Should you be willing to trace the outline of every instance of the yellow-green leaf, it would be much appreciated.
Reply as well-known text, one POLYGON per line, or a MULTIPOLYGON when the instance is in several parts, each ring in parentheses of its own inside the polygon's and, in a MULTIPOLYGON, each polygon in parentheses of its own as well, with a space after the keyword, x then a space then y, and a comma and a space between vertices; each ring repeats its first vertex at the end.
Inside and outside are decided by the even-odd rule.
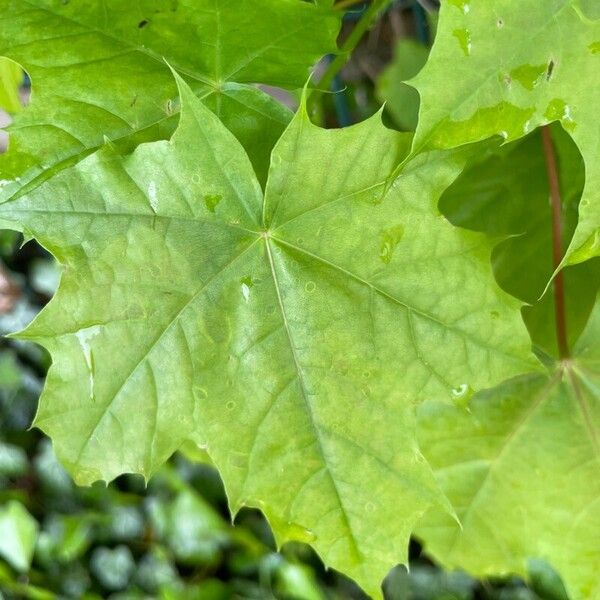
POLYGON ((54 358, 35 423, 52 437, 58 456, 80 483, 113 478, 126 470, 150 475, 188 439, 205 449, 223 477, 233 511, 245 505, 260 507, 270 520, 279 543, 289 539, 311 542, 327 563, 355 578, 369 593, 378 596, 380 581, 392 565, 406 560, 409 535, 428 506, 447 507, 418 448, 415 435, 414 405, 427 398, 463 403, 473 392, 538 368, 519 311, 520 304, 496 286, 489 265, 491 246, 484 235, 454 228, 436 209, 439 195, 462 169, 466 153, 434 151, 417 157, 396 169, 410 147, 410 136, 385 129, 379 115, 351 128, 329 131, 313 126, 302 108, 275 147, 264 194, 241 144, 180 80, 183 108, 180 126, 172 140, 142 145, 125 157, 109 146, 37 188, 0 205, 0 220, 33 235, 63 263, 64 271, 56 297, 20 336, 46 345, 54 358))

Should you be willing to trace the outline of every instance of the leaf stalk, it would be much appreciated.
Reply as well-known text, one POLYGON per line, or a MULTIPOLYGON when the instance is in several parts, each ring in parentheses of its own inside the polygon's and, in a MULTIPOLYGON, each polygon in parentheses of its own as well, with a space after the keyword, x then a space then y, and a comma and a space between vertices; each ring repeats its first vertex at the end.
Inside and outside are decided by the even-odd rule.
POLYGON ((552 216, 552 237, 553 267, 556 274, 553 281, 555 312, 555 320, 559 358, 565 359, 570 357, 567 330, 563 271, 559 269, 563 258, 562 237, 562 205, 556 153, 549 126, 547 125, 541 128, 542 139, 550 196, 552 216))

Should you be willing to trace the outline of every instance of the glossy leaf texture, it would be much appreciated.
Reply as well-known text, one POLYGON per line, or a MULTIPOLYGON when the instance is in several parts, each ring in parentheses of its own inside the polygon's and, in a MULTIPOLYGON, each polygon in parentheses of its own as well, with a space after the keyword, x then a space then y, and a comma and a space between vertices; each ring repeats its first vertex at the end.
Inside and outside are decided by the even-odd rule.
POLYGON ((579 207, 579 222, 565 259, 565 264, 579 263, 600 254, 600 161, 598 155, 600 132, 597 125, 597 106, 600 95, 600 85, 597 75, 600 69, 600 22, 592 9, 593 1, 582 4, 577 0, 560 0, 515 2, 506 0, 491 3, 484 0, 447 0, 442 6, 437 36, 427 65, 412 82, 421 94, 420 119, 415 140, 415 150, 430 147, 452 147, 498 135, 507 140, 519 139, 541 124, 559 121, 577 144, 585 161, 586 179, 585 191, 579 207))
POLYGON ((20 115, 11 129, 10 152, 0 159, 1 179, 14 182, 1 190, 3 198, 12 197, 28 181, 33 186, 102 146, 106 139, 132 144, 170 137, 177 123, 176 88, 167 63, 177 70, 238 137, 248 151, 260 176, 265 180, 269 152, 291 117, 288 110, 256 87, 256 83, 293 88, 304 85, 315 62, 328 52, 334 52, 339 20, 336 11, 297 0, 178 0, 123 2, 117 0, 0 0, 3 27, 0 31, 0 53, 20 63, 33 79, 32 105, 20 115))
POLYGON ((187 439, 205 449, 223 477, 233 512, 245 505, 260 507, 270 520, 279 543, 292 539, 312 542, 327 563, 356 579, 370 594, 379 595, 379 583, 391 566, 405 559, 410 532, 429 505, 446 506, 415 440, 414 404, 427 398, 457 402, 506 378, 538 369, 516 300, 496 286, 489 266, 491 246, 484 235, 455 228, 437 211, 438 197, 463 168, 467 152, 427 152, 396 168, 409 149, 411 136, 383 128, 379 115, 348 129, 325 131, 311 124, 302 108, 274 149, 264 195, 245 151, 231 134, 181 80, 182 120, 173 140, 144 144, 125 157, 110 145, 28 193, 0 205, 0 220, 37 238, 65 267, 58 294, 21 336, 42 343, 54 357, 35 423, 53 438, 56 452, 79 483, 112 478, 127 470, 150 476, 187 439))
POLYGON ((419 532, 428 552, 448 567, 459 567, 480 575, 508 573, 526 574, 528 559, 542 557, 558 569, 573 600, 597 600, 600 596, 600 476, 600 327, 600 302, 597 302, 589 323, 574 350, 572 359, 554 365, 549 376, 525 376, 475 396, 468 409, 430 404, 423 405, 420 414, 420 441, 425 455, 434 467, 438 481, 452 502, 463 527, 439 515, 431 517, 419 532))
MULTIPOLYGON (((553 273, 552 208, 548 200, 549 190, 545 159, 540 132, 536 131, 522 140, 499 147, 495 145, 482 150, 441 197, 440 210, 457 226, 483 232, 498 243, 493 252, 492 261, 496 279, 503 289, 528 304, 523 308, 523 314, 534 344, 539 351, 557 358, 558 352, 554 321, 555 307, 552 289, 544 294, 546 286, 553 273)), ((559 125, 553 125, 551 131, 557 157, 562 205, 561 248, 567 248, 576 229, 579 203, 584 186, 584 165, 576 146, 559 125)), ((566 327, 570 347, 576 342, 585 326, 593 308, 600 283, 600 257, 564 269, 566 300, 566 327)))

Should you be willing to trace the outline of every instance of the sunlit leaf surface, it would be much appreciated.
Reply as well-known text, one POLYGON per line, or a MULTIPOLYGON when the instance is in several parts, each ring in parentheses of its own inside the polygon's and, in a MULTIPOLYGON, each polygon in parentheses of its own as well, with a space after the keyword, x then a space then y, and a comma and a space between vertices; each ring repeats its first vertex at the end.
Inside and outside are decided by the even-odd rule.
POLYGON ((466 152, 427 152, 396 168, 409 149, 411 136, 384 129, 378 116, 351 128, 326 131, 312 125, 302 108, 275 147, 264 195, 243 147, 182 81, 183 108, 181 124, 172 140, 145 144, 123 157, 110 145, 27 194, 0 205, 0 219, 38 239, 65 265, 58 294, 22 336, 47 346, 54 358, 35 423, 51 436, 60 459, 80 483, 112 478, 127 470, 150 475, 189 438, 208 453, 224 479, 233 511, 244 505, 259 506, 267 515, 280 542, 291 538, 312 543, 328 564, 350 575, 375 596, 389 567, 406 559, 407 541, 418 519, 429 506, 446 507, 415 441, 414 404, 425 399, 464 403, 474 392, 538 368, 516 301, 498 288, 489 266, 491 245, 484 235, 455 228, 437 210, 438 197, 463 168, 466 152))

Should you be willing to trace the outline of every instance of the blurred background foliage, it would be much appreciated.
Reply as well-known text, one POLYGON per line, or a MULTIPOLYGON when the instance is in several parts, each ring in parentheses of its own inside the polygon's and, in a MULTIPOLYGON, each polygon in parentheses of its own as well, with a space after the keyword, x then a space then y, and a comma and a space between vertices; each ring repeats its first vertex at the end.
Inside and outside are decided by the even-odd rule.
MULTIPOLYGON (((123 476, 107 486, 100 482, 88 488, 76 487, 56 460, 49 440, 36 430, 29 430, 50 358, 37 346, 4 337, 0 340, 0 599, 151 599, 172 600, 285 599, 312 600, 365 598, 353 582, 326 568, 307 545, 292 543, 277 551, 267 523, 258 511, 243 510, 232 525, 223 488, 216 471, 179 453, 146 485, 138 476, 123 476)), ((411 131, 416 125, 419 101, 417 93, 403 82, 417 73, 427 58, 436 23, 436 0, 394 1, 360 40, 346 66, 332 79, 331 92, 318 95, 314 119, 327 127, 345 126, 363 120, 386 104, 384 118, 391 127, 411 131)), ((478 581, 463 572, 443 572, 427 558, 416 540, 411 546, 410 574, 404 566, 395 568, 383 584, 386 600, 566 600, 564 589, 557 575, 543 562, 531 560, 529 582, 510 577, 478 581)), ((41 247, 12 232, 0 232, 0 334, 4 336, 25 326, 51 297, 60 279, 59 267, 41 247)), ((15 64, 0 58, 0 129, 27 99, 28 84, 15 64)), ((346 13, 340 40, 342 46, 369 4, 342 0, 337 3, 346 13)), ((7 135, 0 131, 0 152, 7 142, 7 135)), ((329 57, 316 70, 327 73, 329 57)))

